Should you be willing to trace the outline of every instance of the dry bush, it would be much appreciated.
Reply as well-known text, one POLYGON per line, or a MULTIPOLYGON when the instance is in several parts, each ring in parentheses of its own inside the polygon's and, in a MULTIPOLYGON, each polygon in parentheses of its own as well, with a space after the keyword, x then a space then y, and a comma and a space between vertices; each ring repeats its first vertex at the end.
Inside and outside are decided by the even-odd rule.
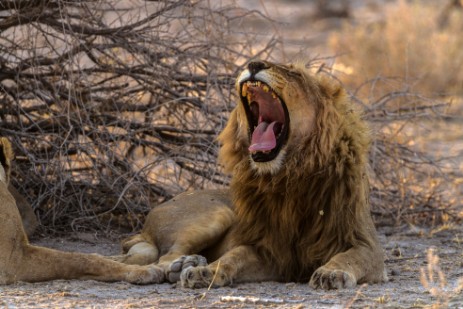
POLYGON ((455 203, 455 197, 459 196, 452 186, 452 178, 457 175, 461 178, 461 174, 449 156, 444 157, 434 152, 436 146, 422 145, 427 135, 433 134, 433 128, 442 118, 442 113, 449 104, 424 97, 419 94, 406 91, 388 92, 384 97, 364 103, 365 109, 364 117, 369 121, 374 135, 373 143, 370 154, 371 178, 372 191, 371 196, 374 212, 385 224, 399 224, 405 221, 415 224, 440 224, 450 219, 456 219, 461 209, 461 202, 455 203))
MULTIPOLYGON (((270 23, 261 13, 207 1, 149 1, 135 0, 119 1, 12 0, 0 2, 0 135, 10 137, 17 155, 14 173, 14 183, 39 212, 43 224, 54 231, 89 229, 111 230, 115 224, 137 230, 152 206, 184 190, 221 186, 229 182, 216 165, 217 145, 214 138, 222 128, 234 103, 233 85, 236 74, 246 61, 254 57, 264 59, 272 57, 278 61, 277 40, 267 39, 247 26, 244 20, 253 16, 270 23)), ((352 92, 353 99, 365 109, 365 117, 378 133, 372 148, 372 197, 374 212, 381 216, 400 220, 405 216, 420 213, 448 212, 438 190, 416 194, 409 189, 425 177, 432 177, 437 169, 435 160, 410 148, 406 141, 396 139, 397 133, 404 130, 404 123, 418 121, 437 110, 438 104, 406 91, 387 92, 386 96, 368 100, 352 92), (406 109, 398 103, 406 99, 406 109)), ((317 61, 309 61, 309 67, 317 61)))
MULTIPOLYGON (((151 206, 184 190, 223 185, 228 180, 217 170, 215 137, 225 123, 230 108, 234 76, 249 56, 253 35, 235 32, 235 25, 251 12, 232 6, 211 6, 208 1, 63 1, 11 1, 0 3, 0 102, 0 135, 7 136, 13 141, 17 155, 14 182, 41 213, 42 223, 55 229, 93 225, 106 228, 111 221, 137 228, 151 206)), ((265 58, 275 42, 270 40, 260 53, 254 49, 253 53, 265 58)))
MULTIPOLYGON (((383 18, 367 24, 360 24, 346 23, 342 30, 331 37, 329 46, 340 56, 338 59, 344 71, 352 72, 345 80, 354 87, 358 87, 367 80, 375 79, 379 76, 398 79, 405 82, 413 91, 428 95, 433 94, 463 94, 463 38, 461 34, 463 30, 463 10, 457 7, 445 7, 446 2, 440 1, 424 4, 417 1, 407 2, 402 0, 396 4, 385 7, 383 18)), ((363 96, 379 96, 396 89, 397 84, 389 82, 377 82, 374 89, 364 88, 363 96)))

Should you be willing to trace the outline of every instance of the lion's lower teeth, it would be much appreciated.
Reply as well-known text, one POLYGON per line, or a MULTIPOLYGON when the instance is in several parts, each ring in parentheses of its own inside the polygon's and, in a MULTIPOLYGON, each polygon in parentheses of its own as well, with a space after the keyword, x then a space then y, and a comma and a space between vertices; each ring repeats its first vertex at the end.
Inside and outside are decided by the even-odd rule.
POLYGON ((264 151, 251 151, 251 155, 254 155, 258 153, 268 154, 272 151, 271 150, 268 150, 264 151))

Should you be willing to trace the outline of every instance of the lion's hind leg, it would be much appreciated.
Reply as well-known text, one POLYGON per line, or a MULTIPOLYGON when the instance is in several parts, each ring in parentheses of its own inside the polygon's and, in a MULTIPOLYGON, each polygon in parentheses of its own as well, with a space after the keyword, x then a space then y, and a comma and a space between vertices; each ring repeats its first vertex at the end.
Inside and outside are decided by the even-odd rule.
POLYGON ((148 241, 144 238, 142 234, 137 234, 122 241, 122 248, 123 254, 109 257, 112 260, 127 264, 136 265, 146 265, 151 264, 157 262, 159 255, 159 251, 157 247, 152 243, 148 241))
POLYGON ((157 267, 163 270, 167 280, 171 282, 178 282, 182 269, 206 265, 206 259, 214 261, 227 251, 228 243, 226 239, 229 230, 235 222, 235 214, 231 206, 231 200, 227 190, 202 190, 204 191, 185 192, 164 203, 153 208, 148 215, 141 233, 123 241, 123 250, 127 253, 112 258, 118 261, 133 264, 140 264, 155 263, 157 267))

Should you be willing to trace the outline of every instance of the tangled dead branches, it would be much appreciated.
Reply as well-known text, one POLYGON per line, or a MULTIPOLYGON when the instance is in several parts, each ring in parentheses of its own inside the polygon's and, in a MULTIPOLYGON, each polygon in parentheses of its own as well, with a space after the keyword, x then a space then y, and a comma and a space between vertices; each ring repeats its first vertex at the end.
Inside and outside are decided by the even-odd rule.
MULTIPOLYGON (((158 1, 129 0, 125 1, 97 0, 91 1, 41 0, 20 1, 10 0, 0 2, 0 135, 10 137, 17 153, 13 183, 28 198, 39 213, 43 224, 55 230, 90 228, 107 229, 114 224, 136 230, 152 206, 184 190, 225 185, 228 181, 216 165, 217 146, 214 139, 225 123, 233 101, 233 79, 243 64, 252 57, 267 59, 278 41, 274 39, 260 40, 250 32, 244 32, 240 26, 245 19, 254 14, 263 19, 262 14, 234 6, 214 5, 202 0, 158 1)), ((394 164, 401 158, 400 166, 411 163, 406 158, 417 157, 401 144, 392 145, 389 138, 377 138, 372 151, 372 166, 378 182, 385 184, 373 190, 374 201, 382 205, 395 189, 387 186, 396 179, 394 164)), ((391 94, 367 108, 366 119, 378 123, 395 123, 407 114, 409 119, 417 116, 417 109, 407 111, 390 109, 388 104, 396 97, 391 94)), ((404 197, 394 193, 393 200, 404 197)))
MULTIPOLYGON (((230 106, 233 77, 249 54, 248 39, 241 41, 233 31, 233 24, 249 13, 232 7, 211 8, 205 1, 2 1, 0 23, 0 80, 1 120, 0 133, 13 139, 17 155, 15 177, 18 186, 35 201, 33 206, 41 211, 43 224, 59 226, 71 224, 76 228, 89 218, 94 222, 119 213, 128 214, 133 228, 139 224, 138 215, 148 212, 149 206, 186 189, 224 184, 227 180, 217 169, 215 136, 222 126, 230 106)), ((272 41, 262 48, 269 52, 276 42, 272 41)))

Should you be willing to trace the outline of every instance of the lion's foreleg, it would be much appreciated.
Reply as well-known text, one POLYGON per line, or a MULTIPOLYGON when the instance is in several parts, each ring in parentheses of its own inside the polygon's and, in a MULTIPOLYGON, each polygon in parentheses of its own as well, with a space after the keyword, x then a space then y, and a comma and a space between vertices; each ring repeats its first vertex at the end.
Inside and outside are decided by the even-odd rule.
POLYGON ((199 288, 211 286, 218 287, 229 285, 236 282, 251 282, 265 281, 277 279, 277 275, 272 269, 261 260, 252 246, 239 246, 229 251, 216 261, 206 266, 191 267, 183 270, 180 276, 182 287, 199 288))
POLYGON ((311 287, 315 288, 332 289, 353 288, 358 283, 366 282, 371 283, 375 283, 388 280, 384 273, 384 260, 381 250, 363 246, 358 246, 352 248, 345 252, 340 253, 331 258, 327 263, 316 270, 312 276, 309 283, 311 287))

